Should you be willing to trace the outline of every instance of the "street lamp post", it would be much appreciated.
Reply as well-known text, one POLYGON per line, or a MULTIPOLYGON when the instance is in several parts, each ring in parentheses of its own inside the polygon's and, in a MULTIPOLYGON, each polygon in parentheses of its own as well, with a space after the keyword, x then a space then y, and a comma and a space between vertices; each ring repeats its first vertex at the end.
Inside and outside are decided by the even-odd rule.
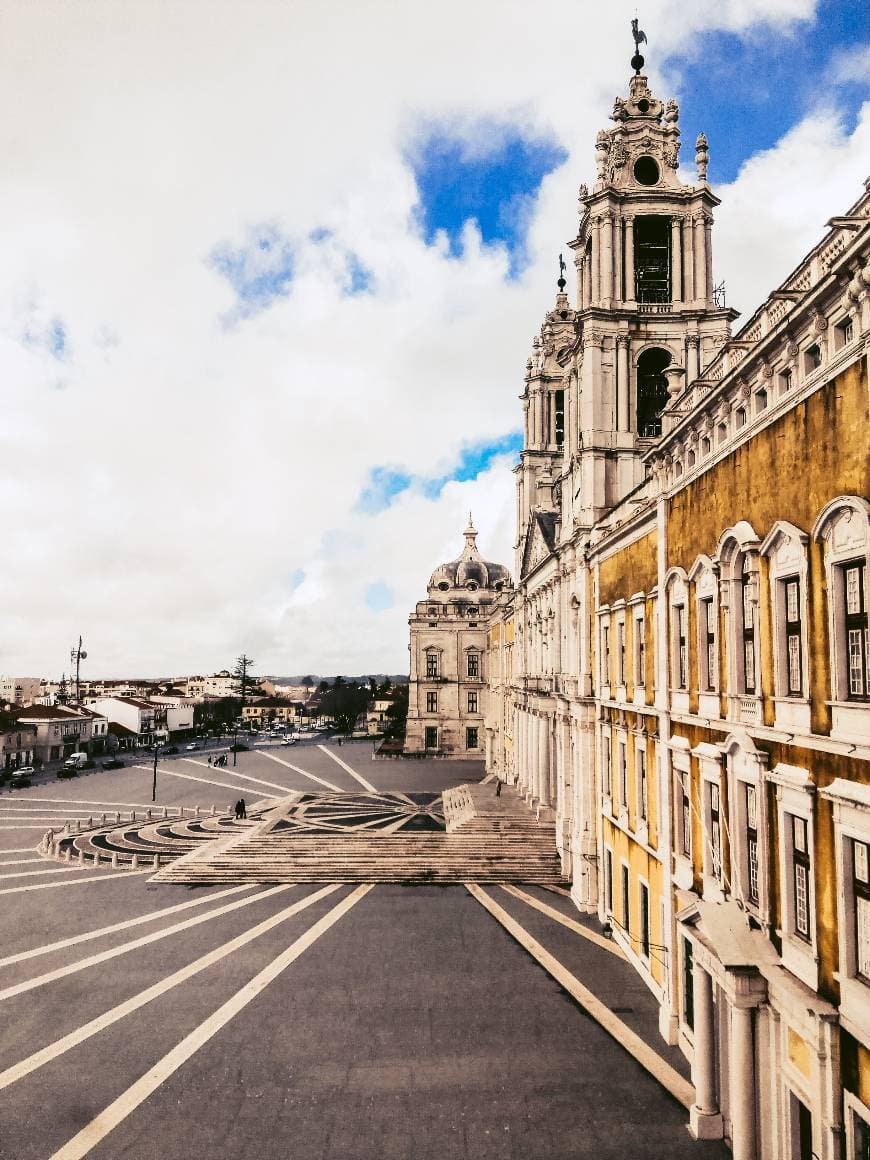
POLYGON ((152 803, 156 803, 157 785, 157 767, 159 754, 160 752, 159 747, 155 747, 153 762, 152 794, 152 803))

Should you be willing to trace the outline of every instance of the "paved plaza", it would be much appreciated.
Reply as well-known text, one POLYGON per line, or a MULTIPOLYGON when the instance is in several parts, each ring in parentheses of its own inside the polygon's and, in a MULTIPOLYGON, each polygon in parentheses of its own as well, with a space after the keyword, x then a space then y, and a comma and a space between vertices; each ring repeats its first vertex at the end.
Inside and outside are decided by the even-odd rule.
MULTIPOLYGON (((67 864, 42 857, 35 849, 47 827, 151 806, 151 772, 145 763, 0 795, 0 1156, 5 1160, 174 1160, 205 1155, 212 1160, 367 1160, 612 1157, 725 1158, 722 1144, 693 1142, 686 1131, 687 1068, 680 1054, 664 1046, 655 1029, 655 1002, 634 971, 558 889, 527 885, 448 886, 353 883, 187 886, 151 881, 154 869, 67 864)), ((240 754, 237 766, 214 770, 198 753, 163 762, 158 771, 158 806, 227 810, 241 795, 250 803, 273 801, 329 783, 335 792, 432 794, 482 778, 480 763, 371 761, 371 744, 310 745, 240 754)))

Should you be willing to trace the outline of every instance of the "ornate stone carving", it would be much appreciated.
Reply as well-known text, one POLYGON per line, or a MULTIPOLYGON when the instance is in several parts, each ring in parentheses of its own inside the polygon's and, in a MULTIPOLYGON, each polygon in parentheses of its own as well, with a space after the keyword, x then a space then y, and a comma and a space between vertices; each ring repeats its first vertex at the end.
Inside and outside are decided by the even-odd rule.
POLYGON ((702 132, 698 134, 695 145, 695 160, 698 178, 699 182, 706 182, 709 159, 708 141, 704 133, 702 132))
POLYGON ((828 321, 820 311, 816 310, 813 315, 813 324, 815 332, 820 334, 827 330, 828 326, 828 321))
POLYGON ((764 362, 761 369, 762 376, 765 380, 769 380, 773 378, 774 371, 772 366, 768 363, 764 362))
POLYGON ((605 171, 610 143, 608 135, 605 130, 600 130, 596 139, 595 151, 597 174, 599 180, 603 180, 605 175, 605 171))
POLYGON ((617 173, 624 165, 627 159, 627 151, 624 142, 621 137, 615 137, 612 142, 609 153, 610 167, 610 181, 613 182, 617 173))
POLYGON ((631 336, 627 334, 618 334, 616 337, 616 342, 618 347, 626 349, 630 346, 631 336))
POLYGON ((696 334, 688 334, 686 337, 686 341, 688 348, 693 349, 699 348, 700 342, 700 336, 696 334))
POLYGON ((668 166, 673 169, 677 169, 679 164, 678 158, 680 146, 679 139, 673 139, 664 143, 663 152, 663 159, 668 166))
POLYGON ((673 99, 667 101, 665 106, 664 121, 671 123, 677 123, 679 116, 679 107, 677 101, 673 99))

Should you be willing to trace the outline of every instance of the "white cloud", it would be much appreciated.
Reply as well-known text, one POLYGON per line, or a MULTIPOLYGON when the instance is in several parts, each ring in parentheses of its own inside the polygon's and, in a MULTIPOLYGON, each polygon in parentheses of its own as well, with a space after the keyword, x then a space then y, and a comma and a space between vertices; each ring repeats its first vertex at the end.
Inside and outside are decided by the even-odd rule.
MULTIPOLYGON (((360 516, 355 504, 373 466, 392 463, 429 476, 463 444, 499 437, 519 425, 522 375, 529 342, 555 292, 556 255, 576 228, 576 188, 592 171, 594 136, 629 75, 631 3, 592 7, 545 0, 531 14, 525 0, 343 5, 195 0, 91 5, 7 4, 0 60, 1 249, 5 276, 0 291, 0 493, 6 515, 4 564, 0 576, 0 670, 57 674, 78 631, 85 635, 90 674, 185 672, 222 665, 245 648, 265 671, 401 670, 406 663, 406 618, 435 564, 458 553, 467 509, 473 508, 484 555, 512 565, 513 479, 503 457, 473 483, 448 484, 435 502, 409 491, 378 516, 360 516), (403 155, 413 126, 442 122, 472 128, 489 120, 553 136, 571 154, 565 166, 544 181, 530 223, 531 265, 519 281, 507 281, 508 256, 468 228, 462 258, 423 243, 414 221, 415 186, 403 155), (240 319, 235 289, 208 262, 218 247, 241 248, 266 226, 292 246, 295 280, 267 309, 240 319), (43 337, 62 320, 65 356, 23 338, 29 319, 43 337), (382 581, 396 597, 394 607, 374 614, 364 606, 367 587, 382 581), (350 255, 372 274, 371 293, 347 296, 350 255), (308 237, 317 228, 332 231, 320 245, 308 237)), ((747 307, 794 264, 827 217, 855 196, 855 159, 865 138, 835 133, 822 115, 747 167, 723 198, 716 250, 734 293, 747 307), (760 230, 755 190, 778 206, 778 235, 760 230), (776 185, 775 170, 786 161, 803 183, 799 191, 776 185)), ((652 82, 664 53, 704 28, 788 27, 812 14, 811 0, 736 0, 714 6, 660 0, 644 14, 652 82)))

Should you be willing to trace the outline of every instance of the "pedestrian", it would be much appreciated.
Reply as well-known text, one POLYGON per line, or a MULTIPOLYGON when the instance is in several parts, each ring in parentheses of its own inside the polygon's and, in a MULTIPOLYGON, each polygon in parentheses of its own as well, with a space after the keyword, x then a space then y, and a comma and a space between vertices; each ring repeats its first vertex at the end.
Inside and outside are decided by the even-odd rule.
POLYGON ((240 807, 240 800, 237 801, 234 806, 234 813, 236 820, 239 820, 241 816, 240 807))
POLYGON ((241 819, 246 819, 246 806, 245 799, 241 798, 238 803, 240 811, 240 815, 239 815, 241 819))
POLYGON ((502 783, 499 778, 496 783, 496 787, 495 796, 499 797, 501 793, 502 783))
POLYGON ((212 757, 210 754, 208 757, 208 765, 211 766, 212 764, 212 757))

